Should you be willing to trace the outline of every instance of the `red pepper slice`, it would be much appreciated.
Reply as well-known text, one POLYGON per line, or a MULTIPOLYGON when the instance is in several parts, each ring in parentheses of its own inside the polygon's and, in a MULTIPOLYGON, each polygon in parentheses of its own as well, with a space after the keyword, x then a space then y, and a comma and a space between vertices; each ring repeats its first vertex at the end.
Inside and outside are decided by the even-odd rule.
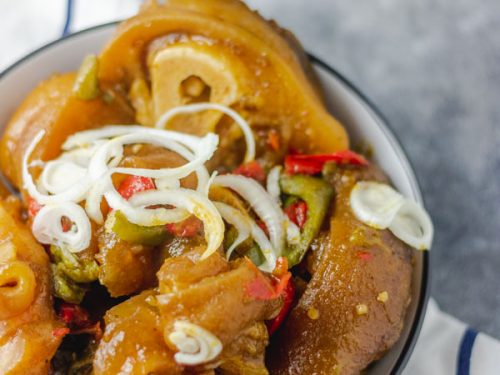
POLYGON ((264 169, 256 160, 243 164, 234 170, 233 173, 236 174, 251 178, 261 183, 264 183, 266 179, 266 175, 264 169))
POLYGON ((144 191, 156 189, 153 179, 146 177, 130 175, 123 180, 118 189, 119 194, 124 198, 128 200, 135 194, 144 191))
POLYGON ((285 159, 285 169, 287 173, 294 174, 317 174, 321 172, 325 163, 331 161, 340 164, 346 164, 359 165, 363 166, 368 165, 368 161, 362 156, 350 150, 345 150, 329 154, 303 155, 299 154, 295 155, 288 155, 285 159))
POLYGON ((269 335, 273 335, 283 323, 288 315, 292 307, 294 301, 295 293, 295 287, 291 278, 289 278, 287 283, 285 287, 282 292, 283 297, 284 301, 283 305, 280 311, 276 317, 271 320, 267 321, 266 320, 266 324, 268 329, 269 335))
POLYGON ((307 219, 307 205, 304 201, 300 200, 293 203, 288 206, 284 209, 285 214, 287 215, 289 219, 301 229, 303 229, 307 219))
POLYGON ((88 327, 91 324, 89 314, 87 311, 78 305, 69 303, 63 302, 60 306, 58 315, 65 324, 71 327, 80 328, 88 327))
POLYGON ((43 205, 39 204, 34 198, 30 197, 28 197, 28 213, 31 218, 34 218, 43 207, 43 205))
POLYGON ((166 224, 167 230, 173 235, 177 237, 192 237, 200 232, 202 227, 202 223, 199 219, 194 216, 190 216, 182 222, 166 224))
POLYGON ((252 298, 259 300, 270 300, 278 298, 282 293, 291 277, 290 271, 283 275, 278 278, 274 276, 271 280, 265 276, 259 271, 258 276, 245 286, 247 294, 252 298))

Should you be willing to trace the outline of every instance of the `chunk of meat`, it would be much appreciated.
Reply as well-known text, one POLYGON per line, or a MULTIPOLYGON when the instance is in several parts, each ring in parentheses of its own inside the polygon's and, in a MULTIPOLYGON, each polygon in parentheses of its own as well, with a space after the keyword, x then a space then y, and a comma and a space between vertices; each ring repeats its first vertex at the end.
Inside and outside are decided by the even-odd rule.
POLYGON ((322 232, 313 245, 309 264, 312 277, 297 305, 292 311, 284 326, 273 340, 267 359, 271 374, 333 374, 358 374, 371 362, 379 358, 398 338, 402 329, 404 316, 411 297, 410 290, 412 271, 412 250, 386 230, 380 231, 362 224, 354 217, 349 205, 349 196, 354 183, 360 179, 378 179, 382 177, 379 172, 370 167, 358 169, 339 168, 330 179, 336 190, 336 197, 330 224, 330 231, 322 232))
POLYGON ((153 291, 145 291, 139 295, 131 298, 109 310, 105 316, 106 329, 97 349, 93 364, 94 375, 109 374, 133 374, 137 375, 158 374, 182 374, 182 368, 173 359, 173 352, 167 347, 163 338, 163 332, 161 320, 157 309, 147 302, 155 298, 153 291))
POLYGON ((56 75, 39 84, 26 98, 16 111, 8 123, 0 144, 0 165, 3 172, 18 189, 22 187, 21 165, 25 150, 39 131, 45 130, 46 134, 34 151, 33 159, 49 160, 59 155, 60 147, 67 137, 75 132, 108 124, 127 124, 133 122, 133 112, 122 95, 118 92, 111 90, 107 91, 111 100, 105 100, 103 96, 93 100, 79 100, 73 94, 72 89, 76 75, 72 72, 60 75, 56 75))
POLYGON ((99 271, 99 282, 107 288, 111 296, 115 297, 127 295, 152 287, 155 282, 155 272, 159 267, 154 249, 148 246, 140 245, 133 245, 120 239, 112 232, 108 232, 104 227, 98 233, 98 243, 99 251, 95 258, 98 262, 100 266, 99 271))
POLYGON ((216 372, 225 375, 237 375, 241 374, 250 375, 265 375, 269 374, 264 362, 265 351, 269 341, 268 331, 266 325, 262 322, 258 322, 247 329, 236 339, 226 347, 221 357, 221 364, 216 372))
POLYGON ((205 260, 199 261, 192 258, 180 265, 177 258, 167 259, 159 273, 160 292, 159 301, 159 309, 167 332, 172 331, 175 320, 187 320, 204 328, 211 332, 225 345, 232 342, 241 332, 257 322, 266 320, 274 316, 281 306, 282 302, 280 297, 272 300, 263 300, 254 298, 248 294, 248 288, 253 281, 266 277, 246 258, 224 265, 222 255, 215 254, 205 260), (194 284, 191 282, 199 278, 201 268, 207 271, 207 276, 194 284), (166 274, 170 274, 168 287, 163 281, 166 274), (173 282, 172 277, 173 272, 178 275, 178 279, 173 282), (215 275, 217 267, 220 273, 215 275), (217 257, 222 260, 209 259, 217 257), (231 312, 229 317, 225 312, 231 312))
POLYGON ((153 291, 144 292, 113 308, 107 312, 105 319, 106 326, 103 338, 99 345, 94 362, 94 374, 119 373, 125 369, 135 374, 157 374, 206 373, 226 359, 228 363, 228 370, 237 366, 258 369, 263 368, 263 354, 267 341, 267 333, 263 324, 263 320, 273 316, 280 306, 280 300, 266 301, 252 299, 246 294, 245 285, 256 277, 264 277, 256 267, 247 260, 229 264, 218 252, 204 260, 200 260, 200 255, 204 249, 193 249, 182 255, 167 259, 158 274, 160 295, 153 291), (175 362, 174 356, 178 349, 168 338, 173 329, 174 321, 183 320, 197 325, 209 331, 222 342, 223 350, 220 357, 211 362, 197 366, 182 366, 175 362))
POLYGON ((29 231, 23 224, 9 214, 2 204, 0 205, 0 373, 8 375, 20 374, 48 374, 50 361, 61 341, 62 336, 55 334, 59 329, 63 328, 63 324, 57 320, 53 307, 51 293, 49 259, 42 246, 38 244, 29 231))

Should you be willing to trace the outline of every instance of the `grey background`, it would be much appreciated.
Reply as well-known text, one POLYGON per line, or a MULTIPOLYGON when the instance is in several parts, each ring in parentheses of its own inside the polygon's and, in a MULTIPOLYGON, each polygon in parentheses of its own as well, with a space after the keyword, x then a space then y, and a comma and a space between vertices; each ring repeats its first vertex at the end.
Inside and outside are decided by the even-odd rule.
MULTIPOLYGON (((418 175, 427 205, 435 225, 436 233, 432 256, 432 294, 443 310, 500 339, 500 43, 500 0, 248 0, 249 4, 293 30, 309 51, 320 57, 340 71, 368 96, 386 116, 406 149, 418 175)), ((64 0, 0 0, 0 19, 2 31, 0 35, 0 70, 29 51, 59 36, 64 22, 64 0)), ((75 8, 74 30, 132 15, 139 4, 140 0, 77 0, 75 8)))

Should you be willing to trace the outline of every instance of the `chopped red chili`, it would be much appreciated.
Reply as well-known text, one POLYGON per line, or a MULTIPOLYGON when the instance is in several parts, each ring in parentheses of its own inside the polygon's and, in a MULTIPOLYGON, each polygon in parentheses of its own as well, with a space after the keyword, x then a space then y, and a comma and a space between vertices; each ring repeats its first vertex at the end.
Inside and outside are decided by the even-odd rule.
POLYGON ((266 175, 264 169, 256 160, 243 164, 234 170, 233 173, 236 174, 251 178, 261 183, 264 183, 266 179, 266 175))
POLYGON ((43 205, 39 204, 34 198, 30 197, 28 197, 28 213, 31 218, 34 218, 37 214, 43 207, 43 205))
POLYGON ((307 205, 304 201, 300 200, 291 204, 284 209, 285 214, 287 215, 289 219, 301 229, 303 229, 307 219, 307 209, 308 209, 307 205))
POLYGON ((87 327, 91 324, 88 312, 84 309, 78 305, 69 303, 63 302, 60 306, 58 315, 65 324, 71 327, 80 328, 87 327))
POLYGON ((153 179, 146 177, 130 175, 126 177, 120 185, 118 191, 122 197, 128 200, 135 194, 144 191, 156 189, 153 179))
POLYGON ((276 317, 271 320, 267 321, 266 320, 266 324, 268 329, 269 335, 273 335, 283 323, 288 315, 292 307, 294 301, 295 293, 295 287, 291 278, 289 278, 287 283, 285 287, 282 292, 283 300, 283 305, 280 311, 276 317))
POLYGON ((67 217, 65 216, 64 215, 61 219, 61 224, 63 232, 69 232, 71 229, 73 225, 72 221, 67 217))
POLYGON ((317 174, 321 172, 325 163, 331 161, 340 164, 346 164, 359 165, 363 166, 368 164, 368 161, 362 156, 350 150, 345 150, 329 154, 305 155, 301 154, 293 155, 288 155, 285 159, 285 169, 287 173, 294 174, 317 174))
POLYGON ((166 224, 167 231, 173 235, 177 237, 192 237, 200 232, 202 228, 202 223, 199 219, 194 216, 191 216, 186 219, 178 223, 174 223, 166 224))
POLYGON ((258 276, 246 285, 246 291, 249 296, 257 300, 270 300, 278 298, 282 293, 287 284, 291 277, 291 273, 289 272, 279 277, 268 278, 259 272, 258 276))
POLYGON ((274 151, 279 151, 281 142, 280 141, 280 136, 278 132, 274 129, 271 129, 268 133, 267 142, 268 146, 274 151))

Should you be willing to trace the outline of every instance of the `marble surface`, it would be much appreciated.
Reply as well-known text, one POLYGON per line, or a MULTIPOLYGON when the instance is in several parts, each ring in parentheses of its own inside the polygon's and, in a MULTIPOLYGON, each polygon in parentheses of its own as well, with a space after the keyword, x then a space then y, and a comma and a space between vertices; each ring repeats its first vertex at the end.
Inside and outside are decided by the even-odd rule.
MULTIPOLYGON (((367 95, 386 116, 409 155, 420 181, 426 202, 436 228, 435 244, 432 250, 432 294, 444 310, 495 337, 500 338, 500 39, 500 2, 496 0, 366 0, 352 1, 330 0, 247 0, 250 4, 294 31, 309 51, 322 58, 345 75, 367 95)), ((64 0, 17 0, 0 0, 0 22, 3 31, 0 35, 0 70, 36 46, 58 37, 64 22, 64 0)), ((133 13, 139 4, 139 0, 76 0, 75 29, 123 17, 133 13)))

